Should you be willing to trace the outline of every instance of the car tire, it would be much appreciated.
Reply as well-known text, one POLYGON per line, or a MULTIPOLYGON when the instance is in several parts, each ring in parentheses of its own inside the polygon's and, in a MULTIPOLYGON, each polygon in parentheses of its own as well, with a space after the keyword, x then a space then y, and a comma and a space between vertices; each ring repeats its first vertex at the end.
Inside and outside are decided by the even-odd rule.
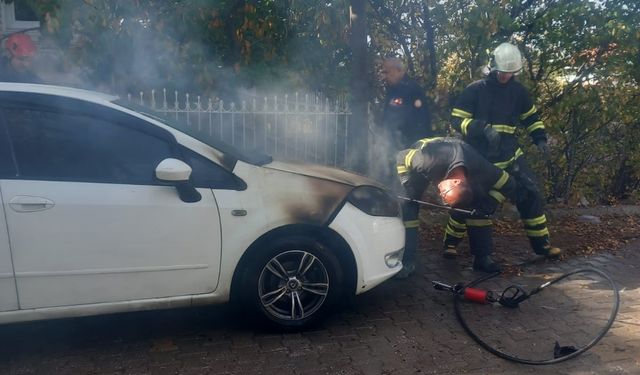
POLYGON ((303 236, 290 236, 269 243, 268 247, 262 247, 252 254, 241 282, 242 289, 240 302, 242 307, 247 308, 262 321, 274 327, 288 329, 301 329, 312 325, 320 320, 336 305, 344 291, 343 272, 337 257, 322 243, 312 238, 303 236))

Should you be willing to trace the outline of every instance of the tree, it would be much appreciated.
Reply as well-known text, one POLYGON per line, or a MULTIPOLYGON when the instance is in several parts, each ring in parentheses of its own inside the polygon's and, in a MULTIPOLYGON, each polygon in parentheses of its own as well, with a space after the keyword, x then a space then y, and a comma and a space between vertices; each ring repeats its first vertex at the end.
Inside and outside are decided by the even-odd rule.
POLYGON ((574 0, 365 0, 316 1, 312 0, 171 0, 25 0, 32 4, 43 20, 45 33, 59 42, 69 60, 86 71, 91 85, 121 92, 133 87, 172 86, 218 96, 234 96, 238 87, 265 89, 304 89, 334 96, 351 92, 371 102, 383 95, 375 73, 375 61, 390 54, 401 55, 407 62, 411 75, 426 87, 437 130, 447 132, 451 103, 466 85, 479 78, 490 57, 490 51, 505 40, 518 44, 526 60, 525 68, 519 78, 533 93, 551 137, 553 162, 546 165, 533 161, 538 171, 548 177, 547 194, 550 200, 566 200, 577 189, 602 201, 632 195, 640 182, 638 139, 640 60, 640 4, 635 0, 578 1, 574 0), (349 14, 349 5, 365 6, 362 16, 368 19, 366 37, 352 32, 349 14), (356 81, 348 80, 352 71, 359 75, 356 81), (350 36, 359 35, 357 48, 350 36), (366 41, 366 55, 361 51, 366 41))
POLYGON ((355 169, 366 173, 366 156, 364 151, 369 149, 367 141, 368 137, 368 129, 367 108, 368 98, 366 94, 368 86, 367 68, 366 15, 366 4, 365 0, 351 0, 350 12, 351 24, 350 42, 352 63, 351 89, 352 109, 353 117, 351 130, 355 153, 354 156, 355 169))

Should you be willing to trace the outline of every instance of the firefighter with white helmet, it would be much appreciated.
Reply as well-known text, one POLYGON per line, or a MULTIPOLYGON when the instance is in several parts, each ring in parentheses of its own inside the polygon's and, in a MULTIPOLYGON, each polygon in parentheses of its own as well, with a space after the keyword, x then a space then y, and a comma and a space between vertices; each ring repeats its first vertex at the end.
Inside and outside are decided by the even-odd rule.
POLYGON ((502 43, 494 50, 493 54, 494 64, 493 69, 499 72, 511 73, 515 73, 519 72, 522 68, 522 58, 521 54, 519 50, 515 45, 508 43, 502 43))
MULTIPOLYGON (((562 252, 558 247, 551 247, 546 217, 543 210, 543 198, 537 184, 535 175, 526 162, 518 141, 517 132, 522 131, 528 134, 532 141, 547 159, 549 152, 545 127, 527 90, 514 76, 522 69, 522 56, 517 46, 509 43, 502 43, 493 52, 492 61, 490 65, 491 71, 487 77, 472 83, 464 89, 458 98, 452 111, 452 125, 469 144, 496 166, 506 171, 516 180, 518 187, 517 207, 531 245, 535 253, 551 257, 557 256, 562 252)), ((446 235, 462 238, 466 229, 472 225, 453 225, 450 220, 446 235)), ((447 238, 445 238, 444 257, 453 257, 457 254, 455 248, 447 247, 447 238)))

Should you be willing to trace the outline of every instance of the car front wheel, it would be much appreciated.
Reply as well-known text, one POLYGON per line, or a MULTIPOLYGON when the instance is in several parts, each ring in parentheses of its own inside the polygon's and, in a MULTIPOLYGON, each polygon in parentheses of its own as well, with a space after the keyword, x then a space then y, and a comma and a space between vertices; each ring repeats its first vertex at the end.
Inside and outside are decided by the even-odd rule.
POLYGON ((317 241, 307 237, 291 237, 277 241, 265 251, 260 251, 250 263, 245 276, 243 284, 245 302, 252 306, 254 311, 270 323, 286 328, 302 328, 318 321, 335 304, 343 290, 342 271, 337 258, 327 248, 317 241))

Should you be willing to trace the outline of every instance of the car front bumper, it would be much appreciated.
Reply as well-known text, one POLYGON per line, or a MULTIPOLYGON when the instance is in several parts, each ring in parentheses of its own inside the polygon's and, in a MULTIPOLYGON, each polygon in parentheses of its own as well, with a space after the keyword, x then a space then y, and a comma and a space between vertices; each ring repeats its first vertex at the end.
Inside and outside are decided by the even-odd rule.
POLYGON ((357 288, 354 294, 359 294, 372 288, 395 275, 403 267, 401 262, 405 239, 405 231, 403 223, 400 217, 380 217, 368 215, 351 204, 346 203, 332 222, 328 226, 341 235, 352 249, 357 265, 358 277, 357 288))

